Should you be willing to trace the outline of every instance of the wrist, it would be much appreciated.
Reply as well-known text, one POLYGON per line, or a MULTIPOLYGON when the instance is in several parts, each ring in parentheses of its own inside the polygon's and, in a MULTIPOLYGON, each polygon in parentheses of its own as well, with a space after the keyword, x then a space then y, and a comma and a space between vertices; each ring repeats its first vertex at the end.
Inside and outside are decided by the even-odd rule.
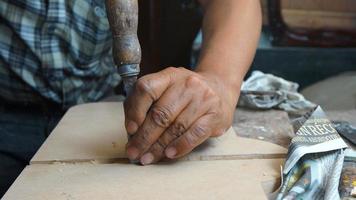
POLYGON ((237 76, 233 76, 229 77, 229 76, 223 73, 216 72, 216 70, 205 70, 207 69, 202 70, 198 68, 196 72, 204 77, 210 82, 218 87, 217 90, 222 93, 221 94, 227 98, 231 104, 231 106, 235 107, 237 103, 240 93, 241 86, 243 79, 244 78, 240 78, 237 76))
POLYGON ((203 66, 198 66, 195 71, 200 74, 210 77, 214 77, 224 84, 227 87, 236 91, 240 91, 240 90, 243 80, 245 74, 246 73, 238 70, 231 70, 231 68, 227 68, 215 66, 213 67, 209 67, 206 65, 203 66))
POLYGON ((242 67, 246 65, 244 64, 246 63, 236 61, 235 59, 217 59, 216 57, 208 56, 202 56, 202 57, 197 66, 195 71, 199 73, 201 73, 211 75, 217 77, 223 81, 227 86, 232 88, 236 90, 240 90, 241 84, 242 86, 243 79, 247 71, 248 67, 242 67))

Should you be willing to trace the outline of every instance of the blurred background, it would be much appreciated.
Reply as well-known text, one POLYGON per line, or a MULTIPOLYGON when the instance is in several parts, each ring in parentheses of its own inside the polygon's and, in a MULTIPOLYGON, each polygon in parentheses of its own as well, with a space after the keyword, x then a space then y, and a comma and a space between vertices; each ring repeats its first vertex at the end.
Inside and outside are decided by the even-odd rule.
MULTIPOLYGON (((354 72, 356 68, 356 0, 261 0, 263 15, 263 30, 255 58, 250 70, 260 70, 266 73, 270 73, 298 83, 303 94, 317 103, 332 104, 325 107, 340 109, 356 108, 356 76, 354 72), (344 99, 344 101, 330 102, 330 98, 344 99)), ((201 43, 201 37, 199 33, 202 17, 202 11, 193 1, 186 1, 183 5, 181 0, 140 0, 140 15, 139 34, 143 52, 142 75, 160 70, 169 65, 178 66, 194 66, 199 53, 199 47, 201 43)))

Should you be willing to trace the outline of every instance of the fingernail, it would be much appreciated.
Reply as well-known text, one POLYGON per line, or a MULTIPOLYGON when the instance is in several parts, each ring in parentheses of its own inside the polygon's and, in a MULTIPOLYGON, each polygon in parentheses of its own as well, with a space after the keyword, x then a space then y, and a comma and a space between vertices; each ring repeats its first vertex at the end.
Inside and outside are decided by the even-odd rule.
POLYGON ((127 124, 127 131, 129 134, 133 134, 137 131, 138 127, 138 126, 135 122, 131 121, 130 120, 127 124))
POLYGON ((168 158, 174 158, 177 152, 175 148, 173 147, 169 147, 169 148, 165 150, 165 153, 168 158))
POLYGON ((129 146, 127 149, 127 155, 130 160, 136 160, 139 154, 139 150, 136 148, 132 146, 129 146))
POLYGON ((154 157, 152 153, 148 153, 144 154, 141 158, 140 161, 142 165, 147 165, 152 163, 154 159, 154 157))

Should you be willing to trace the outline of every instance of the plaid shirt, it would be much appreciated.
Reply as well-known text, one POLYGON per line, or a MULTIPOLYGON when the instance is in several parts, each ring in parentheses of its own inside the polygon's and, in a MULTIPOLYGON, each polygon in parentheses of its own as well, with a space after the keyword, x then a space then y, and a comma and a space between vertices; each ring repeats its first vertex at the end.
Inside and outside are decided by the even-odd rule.
POLYGON ((44 97, 65 107, 86 102, 97 101, 111 91, 117 85, 120 80, 113 62, 111 52, 111 34, 105 10, 104 0, 0 0, 0 99, 5 99, 6 101, 28 103, 35 102, 44 97))

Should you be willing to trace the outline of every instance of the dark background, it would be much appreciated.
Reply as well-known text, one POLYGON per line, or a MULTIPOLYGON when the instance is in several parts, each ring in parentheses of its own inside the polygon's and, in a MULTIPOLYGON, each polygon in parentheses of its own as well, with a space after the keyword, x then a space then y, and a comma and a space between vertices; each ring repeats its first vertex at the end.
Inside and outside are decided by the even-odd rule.
MULTIPOLYGON (((140 9, 139 18, 139 34, 143 55, 141 68, 142 72, 141 75, 158 71, 163 69, 168 66, 191 66, 190 60, 192 43, 201 26, 202 14, 200 9, 191 5, 183 6, 181 0, 139 0, 140 9)), ((267 16, 264 12, 264 27, 259 46, 257 50, 255 59, 250 70, 260 70, 267 73, 271 73, 289 80, 299 83, 302 88, 331 76, 339 74, 346 71, 356 70, 356 48, 352 47, 306 47, 290 46, 286 45, 280 46, 272 46, 271 41, 272 36, 270 24, 265 23, 267 16)))

